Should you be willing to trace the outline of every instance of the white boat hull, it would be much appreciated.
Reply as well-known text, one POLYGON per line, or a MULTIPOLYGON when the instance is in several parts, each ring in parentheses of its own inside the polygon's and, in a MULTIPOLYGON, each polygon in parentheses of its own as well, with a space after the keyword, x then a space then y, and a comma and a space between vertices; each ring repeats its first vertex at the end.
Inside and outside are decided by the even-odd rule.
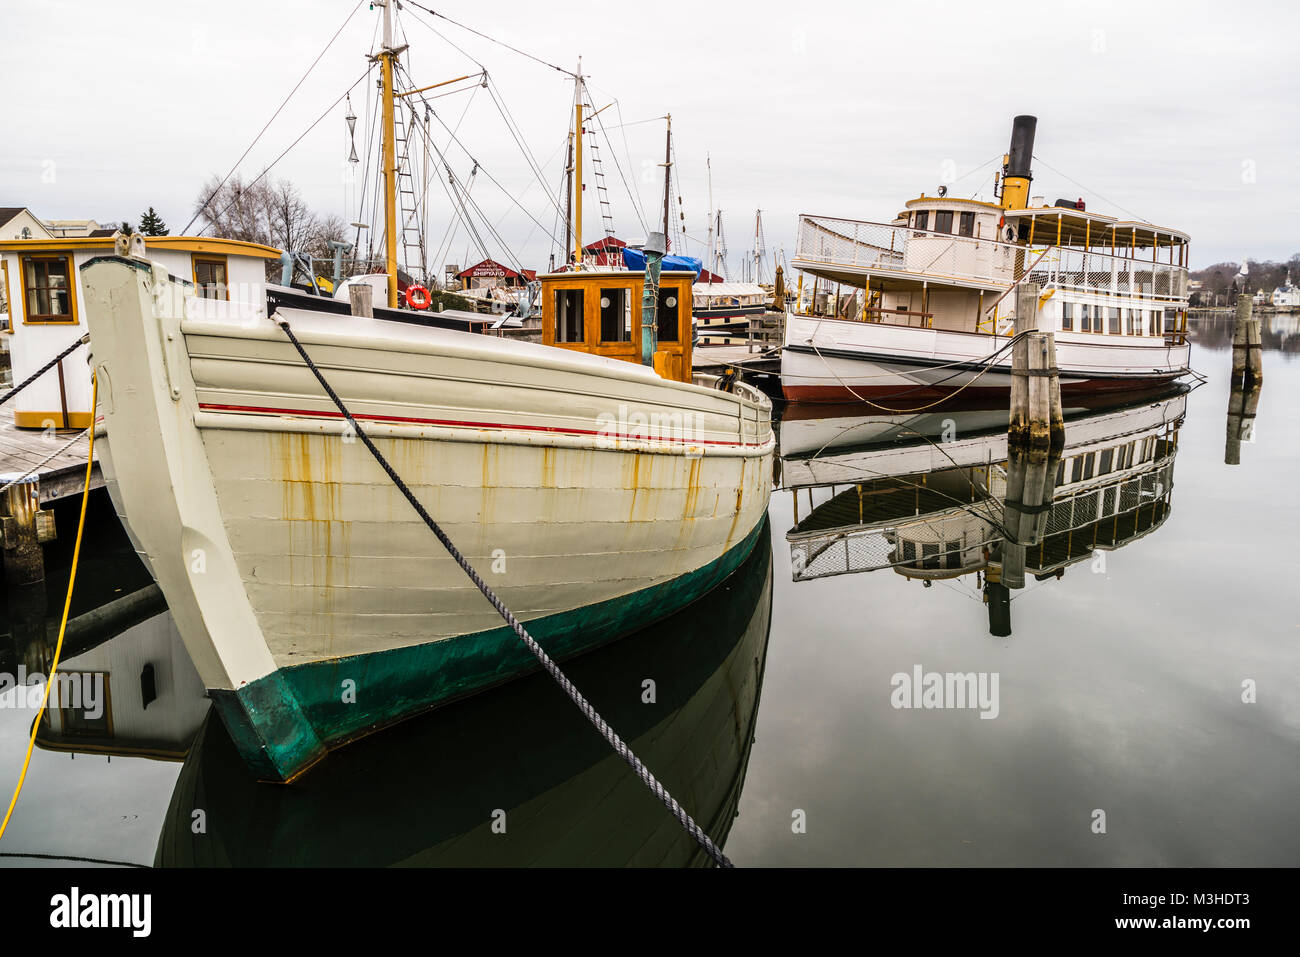
MULTIPOLYGON (((971 396, 1009 393, 1011 377, 1010 337, 895 325, 789 315, 786 320, 786 335, 782 358, 782 388, 786 399, 808 401, 850 401, 860 398, 925 399, 960 393, 971 396)), ((1190 346, 1170 343, 1162 337, 1135 337, 1121 343, 1079 333, 1056 332, 1057 362, 1062 392, 1125 391, 1155 387, 1186 374, 1190 346)))

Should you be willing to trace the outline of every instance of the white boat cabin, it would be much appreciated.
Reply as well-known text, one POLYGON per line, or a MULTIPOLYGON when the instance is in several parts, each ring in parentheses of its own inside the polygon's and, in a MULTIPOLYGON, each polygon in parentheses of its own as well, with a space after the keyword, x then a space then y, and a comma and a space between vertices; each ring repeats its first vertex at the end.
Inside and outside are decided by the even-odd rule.
MULTIPOLYGON (((5 337, 15 385, 23 381, 88 331, 81 304, 84 298, 79 269, 94 257, 114 254, 113 237, 74 237, 48 239, 0 240, 0 334, 5 337)), ((197 296, 188 308, 202 316, 266 316, 265 260, 280 258, 280 251, 267 246, 225 239, 165 236, 144 238, 150 258, 176 276, 193 283, 197 296)), ((86 428, 92 424, 91 381, 85 344, 13 399, 15 424, 22 428, 86 428)))
POLYGON ((921 196, 906 203, 906 208, 890 223, 802 215, 794 265, 812 278, 812 290, 801 275, 800 314, 959 332, 1005 335, 1015 330, 1015 286, 1032 281, 1041 287, 1038 329, 1100 337, 1108 342, 1136 337, 1167 337, 1181 341, 1186 331, 1188 236, 1180 231, 1088 212, 1077 201, 1061 200, 1049 207, 1039 196, 1027 208, 1011 209, 983 201, 921 196))

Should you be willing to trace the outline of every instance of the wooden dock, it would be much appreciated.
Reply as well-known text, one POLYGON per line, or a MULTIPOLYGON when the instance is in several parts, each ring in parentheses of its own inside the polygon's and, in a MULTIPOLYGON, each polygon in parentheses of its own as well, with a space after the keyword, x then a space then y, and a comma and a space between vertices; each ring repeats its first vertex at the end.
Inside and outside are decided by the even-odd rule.
MULTIPOLYGON (((40 502, 46 504, 66 497, 80 494, 84 481, 86 461, 89 450, 89 436, 84 434, 69 445, 70 440, 78 435, 78 430, 37 430, 19 429, 15 426, 12 406, 0 406, 0 485, 33 470, 40 480, 40 502)), ((103 487, 104 481, 97 462, 92 473, 92 488, 103 487)))

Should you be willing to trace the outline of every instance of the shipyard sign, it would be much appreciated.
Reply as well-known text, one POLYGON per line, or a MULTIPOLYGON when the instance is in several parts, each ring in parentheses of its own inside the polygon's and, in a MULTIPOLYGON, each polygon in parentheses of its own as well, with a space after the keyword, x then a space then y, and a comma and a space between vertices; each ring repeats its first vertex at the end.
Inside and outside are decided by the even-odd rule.
POLYGON ((464 278, 502 278, 513 277, 519 274, 497 263, 490 261, 486 261, 461 272, 460 276, 464 278))

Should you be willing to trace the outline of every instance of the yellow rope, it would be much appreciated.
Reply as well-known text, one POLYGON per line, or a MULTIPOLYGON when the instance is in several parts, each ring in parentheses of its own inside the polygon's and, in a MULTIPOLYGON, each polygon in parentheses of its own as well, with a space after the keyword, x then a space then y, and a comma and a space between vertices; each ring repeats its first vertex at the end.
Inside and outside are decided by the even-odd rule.
POLYGON ((45 712, 57 670, 68 619, 84 529, 93 464, 94 426, 94 417, 97 406, 97 380, 92 371, 92 403, 90 436, 86 472, 79 520, 67 590, 53 661, 46 683, 41 707, 32 725, 31 733, 21 773, 3 821, 0 825, 0 839, 2 839, 17 803, 24 783, 41 720, 45 712))

